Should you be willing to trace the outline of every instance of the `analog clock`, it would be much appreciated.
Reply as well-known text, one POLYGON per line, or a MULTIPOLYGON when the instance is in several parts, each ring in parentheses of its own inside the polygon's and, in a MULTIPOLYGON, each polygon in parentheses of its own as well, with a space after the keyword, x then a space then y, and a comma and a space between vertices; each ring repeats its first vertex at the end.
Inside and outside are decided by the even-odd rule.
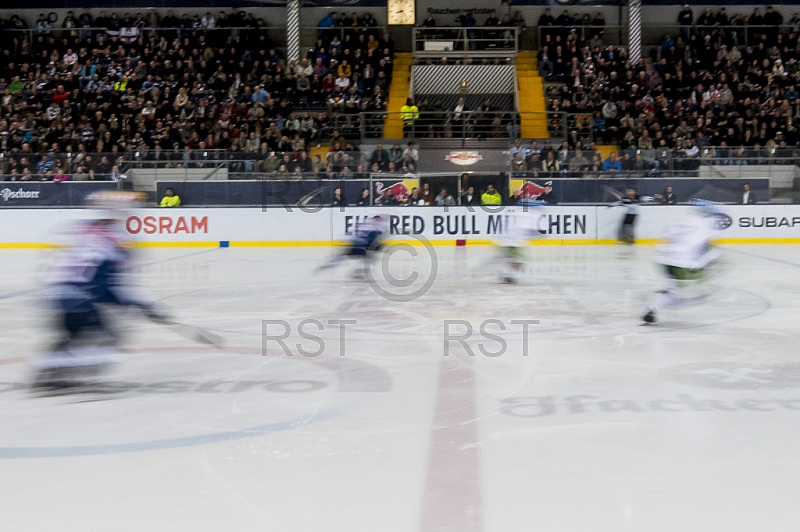
POLYGON ((416 23, 415 8, 415 0, 388 0, 387 5, 388 14, 387 19, 389 25, 412 25, 416 23))

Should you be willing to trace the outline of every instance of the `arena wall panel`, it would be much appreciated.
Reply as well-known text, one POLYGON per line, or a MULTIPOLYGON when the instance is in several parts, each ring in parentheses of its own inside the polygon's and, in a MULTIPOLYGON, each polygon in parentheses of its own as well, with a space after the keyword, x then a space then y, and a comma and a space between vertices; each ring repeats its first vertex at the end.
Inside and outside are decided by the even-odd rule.
MULTIPOLYGON (((388 218, 393 241, 404 241, 416 245, 453 246, 458 245, 491 245, 506 225, 509 208, 455 207, 405 207, 325 209, 294 209, 281 209, 137 209, 123 214, 126 237, 137 247, 301 247, 338 245, 363 217, 380 214, 388 218)), ((625 211, 623 207, 565 207, 546 207, 533 214, 544 235, 531 243, 537 245, 581 245, 614 244, 617 231, 625 211)), ((723 206, 717 217, 720 229, 718 242, 732 244, 800 243, 800 206, 757 206, 723 206)), ((90 211, 73 209, 0 210, 0 249, 38 249, 56 246, 69 241, 70 229, 75 223, 92 215, 90 211)), ((670 225, 693 210, 690 206, 643 206, 636 227, 636 235, 639 244, 656 244, 670 225)))

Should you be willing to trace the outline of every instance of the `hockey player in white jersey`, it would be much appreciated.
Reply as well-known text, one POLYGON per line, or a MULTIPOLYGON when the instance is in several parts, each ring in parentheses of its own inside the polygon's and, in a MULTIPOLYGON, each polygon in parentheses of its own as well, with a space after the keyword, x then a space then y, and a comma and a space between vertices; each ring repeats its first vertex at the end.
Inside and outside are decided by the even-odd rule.
POLYGON ((502 233, 496 238, 496 244, 501 248, 503 259, 503 264, 501 272, 501 279, 504 283, 511 284, 517 283, 524 267, 524 249, 532 239, 542 237, 545 232, 538 227, 537 223, 543 211, 541 202, 530 202, 524 206, 508 208, 504 217, 504 225, 502 233))
POLYGON ((46 386, 61 384, 94 374, 107 367, 116 360, 118 339, 108 322, 113 320, 112 307, 129 306, 138 308, 149 318, 163 322, 166 318, 156 306, 134 292, 125 278, 130 266, 130 253, 120 235, 121 213, 116 207, 117 203, 130 204, 132 196, 103 193, 89 198, 93 205, 102 205, 105 209, 93 212, 89 219, 80 223, 73 229, 69 245, 58 251, 52 266, 55 276, 51 289, 51 302, 55 310, 57 323, 61 336, 50 351, 35 358, 34 363, 36 371, 35 385, 46 386))
POLYGON ((618 201, 613 203, 611 206, 624 206, 625 212, 618 233, 618 239, 620 243, 631 245, 635 243, 635 227, 636 221, 640 212, 640 203, 642 199, 638 195, 634 189, 627 188, 624 196, 620 197, 618 201))
POLYGON ((720 227, 717 208, 712 204, 696 200, 696 210, 671 227, 666 238, 666 242, 658 248, 655 261, 662 267, 666 277, 666 285, 653 296, 648 305, 648 311, 643 317, 644 324, 651 324, 657 321, 659 313, 662 309, 677 305, 690 299, 686 292, 707 280, 709 266, 720 257, 720 251, 711 245, 711 241, 716 235, 720 227))

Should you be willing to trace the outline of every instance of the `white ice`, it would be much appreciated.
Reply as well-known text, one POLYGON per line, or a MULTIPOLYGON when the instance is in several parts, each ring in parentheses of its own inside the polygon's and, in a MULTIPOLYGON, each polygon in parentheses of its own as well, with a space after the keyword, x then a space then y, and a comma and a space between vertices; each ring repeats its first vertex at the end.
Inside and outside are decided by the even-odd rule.
MULTIPOLYGON (((729 246, 724 253, 728 264, 703 303, 664 312, 657 326, 640 326, 645 300, 662 282, 649 248, 535 246, 528 251, 529 266, 517 287, 497 283, 498 263, 490 248, 436 248, 438 272, 427 294, 407 302, 390 301, 375 290, 414 290, 350 279, 348 265, 314 276, 312 272, 332 251, 322 249, 144 250, 137 278, 143 291, 156 298, 181 321, 207 328, 228 341, 223 350, 204 346, 128 311, 115 313, 115 326, 125 334, 123 361, 92 385, 59 394, 31 393, 29 359, 46 348, 54 330, 39 290, 41 252, 2 251, 4 270, 0 288, 0 526, 7 531, 338 531, 556 532, 794 531, 800 522, 800 366, 797 324, 800 289, 800 246, 729 246), (293 329, 284 341, 293 354, 287 357, 277 340, 263 340, 264 320, 286 320, 293 329), (466 344, 444 340, 445 320, 467 320, 474 330, 466 344), (482 321, 499 320, 485 330, 506 340, 506 350, 496 356, 500 342, 479 336, 482 321), (319 320, 324 330, 307 321, 304 339, 296 328, 302 320, 319 320), (539 320, 523 339, 521 320, 539 320)), ((417 255, 397 254, 389 265, 398 278, 428 274, 432 263, 422 248, 417 255)), ((450 324, 450 336, 464 335, 465 325, 450 324)), ((283 325, 272 323, 266 333, 277 337, 283 325)))

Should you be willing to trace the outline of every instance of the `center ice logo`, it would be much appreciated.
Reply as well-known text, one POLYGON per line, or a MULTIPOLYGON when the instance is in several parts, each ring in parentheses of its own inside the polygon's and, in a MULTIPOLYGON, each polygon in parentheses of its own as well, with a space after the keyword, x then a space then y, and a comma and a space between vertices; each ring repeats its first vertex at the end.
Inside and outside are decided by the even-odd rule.
POLYGON ((661 375, 668 379, 695 386, 730 389, 776 389, 800 387, 800 363, 792 363, 761 364, 739 363, 701 363, 675 367, 662 370, 661 375))

